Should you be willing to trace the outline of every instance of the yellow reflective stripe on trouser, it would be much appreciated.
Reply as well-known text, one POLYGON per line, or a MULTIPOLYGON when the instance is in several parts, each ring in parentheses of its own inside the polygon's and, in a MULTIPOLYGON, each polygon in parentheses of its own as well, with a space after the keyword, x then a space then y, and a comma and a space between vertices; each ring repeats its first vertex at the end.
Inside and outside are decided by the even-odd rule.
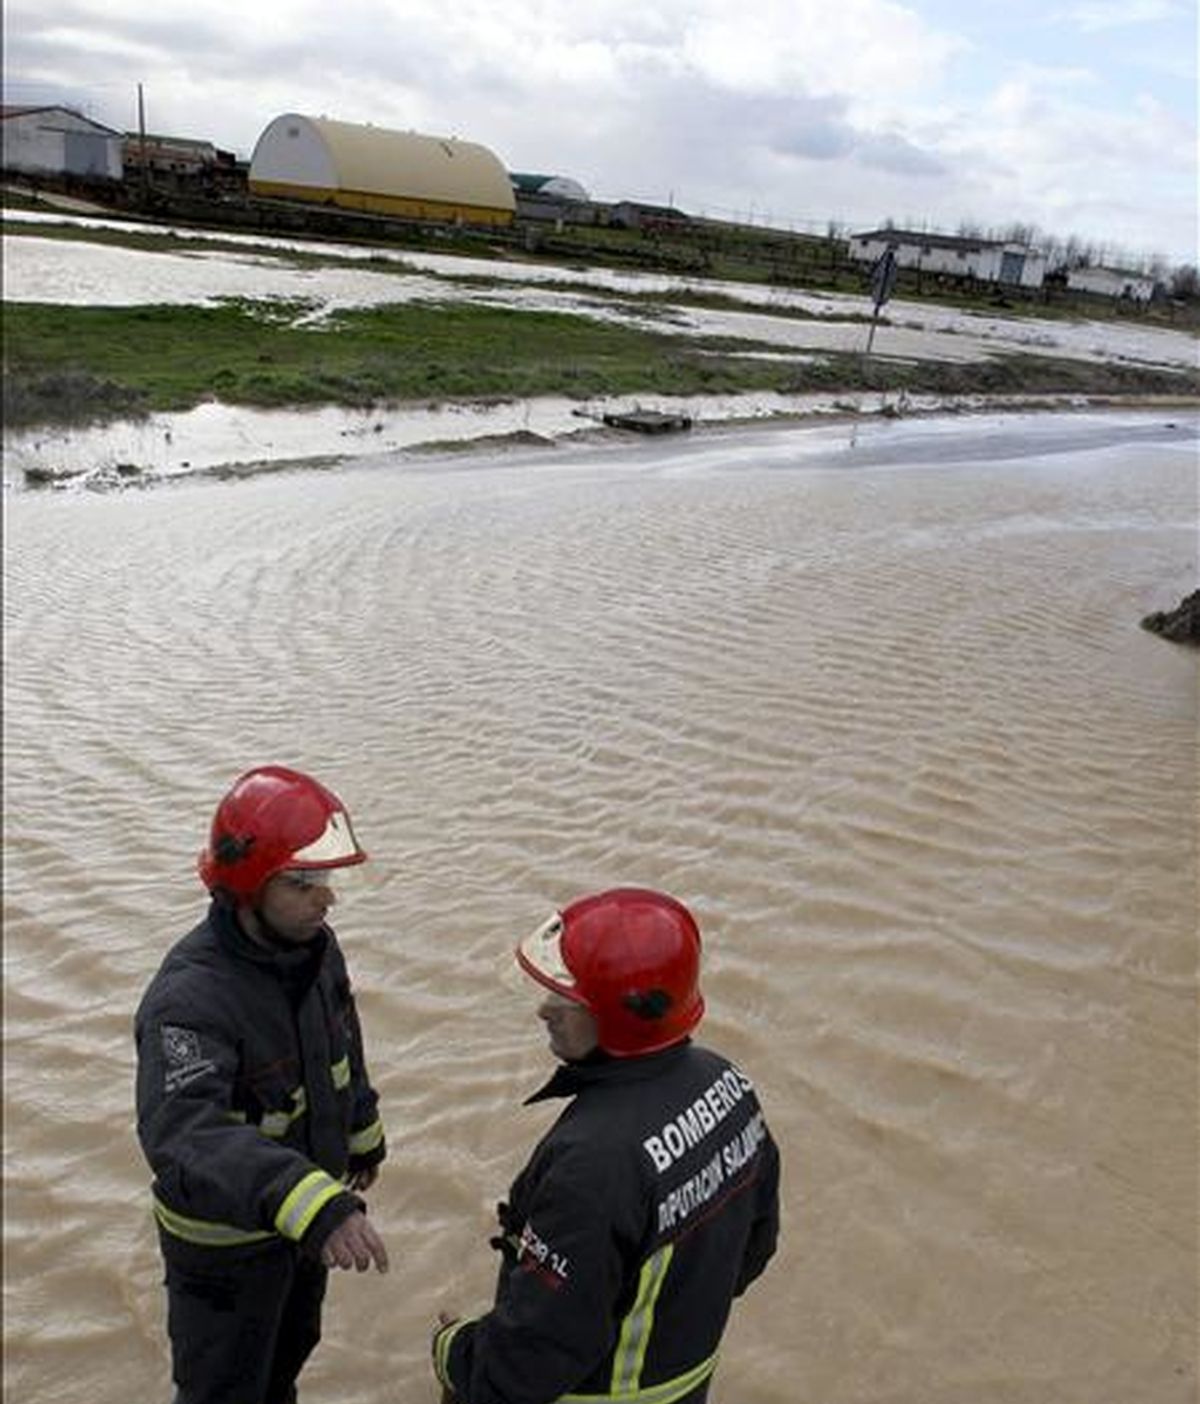
POLYGON ((155 1217, 164 1230, 173 1236, 197 1244, 216 1247, 231 1247, 265 1240, 277 1236, 269 1231, 250 1231, 218 1222, 190 1218, 170 1209, 154 1196, 153 1207, 155 1217))
POLYGON ((654 1309, 673 1256, 673 1244, 667 1244, 650 1257, 642 1266, 635 1301, 622 1322, 617 1349, 614 1354, 611 1381, 611 1389, 614 1395, 626 1394, 637 1390, 647 1347, 653 1327, 654 1309))
MULTIPOLYGON (((676 1404, 712 1375, 719 1356, 715 1353, 683 1374, 641 1389, 617 1390, 607 1394, 584 1394, 568 1393, 560 1396, 554 1404, 676 1404)), ((449 1388, 452 1384, 448 1371, 448 1363, 453 1341, 460 1330, 475 1318, 465 1318, 450 1324, 438 1332, 434 1340, 433 1359, 435 1374, 440 1383, 449 1388)))
POLYGON ((332 1082, 335 1089, 340 1090, 350 1085, 351 1075, 350 1065, 348 1056, 344 1056, 336 1063, 332 1064, 330 1070, 332 1082))
POLYGON ((718 1357, 716 1353, 683 1374, 662 1382, 626 1391, 614 1391, 607 1394, 580 1394, 570 1393, 560 1396, 556 1404, 676 1404, 710 1377, 716 1366, 718 1357))
POLYGON ((349 1138, 348 1145, 349 1153, 353 1156, 363 1155, 377 1148, 382 1142, 384 1138, 384 1131, 382 1121, 378 1119, 368 1126, 352 1133, 349 1138))
POLYGON ((275 1217, 275 1224, 280 1233, 295 1241, 299 1241, 314 1219, 327 1202, 341 1192, 343 1187, 324 1171, 316 1170, 306 1175, 296 1184, 283 1201, 275 1217))
POLYGON ((458 1332, 474 1318, 465 1318, 452 1323, 440 1330, 434 1339, 433 1360, 436 1377, 440 1383, 450 1389, 451 1383, 448 1371, 448 1362, 451 1345, 458 1332))

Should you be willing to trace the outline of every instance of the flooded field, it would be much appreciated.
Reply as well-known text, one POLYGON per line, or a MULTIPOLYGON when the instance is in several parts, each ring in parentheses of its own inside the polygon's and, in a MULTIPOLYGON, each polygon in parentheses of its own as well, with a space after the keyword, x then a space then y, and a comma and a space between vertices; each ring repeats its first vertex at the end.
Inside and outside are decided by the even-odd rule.
MULTIPOLYGON (((37 225, 59 218, 21 214, 18 228, 4 237, 4 299, 113 306, 194 303, 224 297, 269 297, 311 300, 309 317, 345 307, 414 300, 461 300, 533 310, 565 311, 660 330, 665 307, 671 331, 681 335, 728 336, 789 349, 862 352, 873 307, 867 296, 812 292, 714 280, 493 260, 221 233, 210 238, 242 248, 153 252, 37 237, 37 225), (711 294, 742 306, 719 309, 672 303, 672 295, 711 294), (325 267, 302 267, 288 261, 288 253, 317 254, 329 261, 325 267), (611 295, 637 294, 657 299, 653 311, 611 295)), ((1002 351, 1027 351, 1073 359, 1123 361, 1147 365, 1194 368, 1198 361, 1195 335, 1129 322, 1096 322, 960 312, 936 305, 898 299, 888 304, 872 348, 881 357, 969 361, 1002 351)), ((111 226, 111 222, 78 218, 68 221, 82 227, 111 226)), ((175 233, 203 241, 203 233, 182 226, 175 233)), ((167 233, 161 226, 143 226, 145 232, 167 233)))
MULTIPOLYGON (((866 349, 871 307, 867 298, 697 279, 371 248, 144 225, 77 216, 67 220, 78 228, 180 236, 187 246, 160 252, 43 237, 37 231, 66 217, 23 213, 12 221, 3 238, 4 298, 22 302, 119 307, 213 304, 225 299, 250 300, 314 329, 337 310, 393 303, 469 303, 516 310, 566 312, 647 331, 668 331, 683 338, 721 337, 753 358, 785 358, 792 364, 866 349), (719 295, 723 307, 699 307, 687 298, 719 295)), ((602 412, 633 409, 645 400, 707 426, 784 417, 837 417, 977 411, 983 408, 1080 407, 1081 397, 846 391, 822 393, 743 393, 624 397, 592 401, 545 396, 480 403, 441 399, 352 409, 332 405, 295 412, 209 402, 187 411, 109 422, 90 429, 34 428, 6 433, 3 446, 3 487, 20 488, 29 480, 107 487, 220 470, 243 472, 294 460, 333 462, 375 454, 482 441, 520 443, 592 438, 602 412)), ((1016 352, 1145 368, 1186 369, 1197 366, 1196 337, 1126 321, 1098 323, 963 313, 928 304, 897 300, 890 304, 873 340, 873 354, 885 360, 969 363, 1016 352)))
POLYGON ((162 952, 203 907, 193 865, 215 798, 243 767, 275 759, 315 771, 344 794, 371 855, 372 881, 336 915, 353 967, 392 1152, 371 1210, 392 1251, 392 1275, 333 1281, 324 1342, 307 1377, 307 1404, 432 1404, 427 1327, 439 1307, 482 1307, 492 1284, 491 1211, 549 1113, 519 1105, 547 1068, 534 994, 510 974, 510 948, 551 905, 610 882, 657 884, 693 903, 706 934, 708 1016, 700 1034, 754 1074, 786 1161, 784 1238, 776 1262, 734 1315, 712 1404, 1194 1404, 1197 1386, 1196 820, 1198 691, 1196 657, 1137 628, 1197 584, 1196 415, 995 416, 729 431, 624 447, 581 444, 439 460, 367 451, 353 467, 118 493, 7 494, 5 616, 5 1395, 24 1404, 117 1404, 169 1395, 160 1276, 132 1110, 132 1009, 162 952))

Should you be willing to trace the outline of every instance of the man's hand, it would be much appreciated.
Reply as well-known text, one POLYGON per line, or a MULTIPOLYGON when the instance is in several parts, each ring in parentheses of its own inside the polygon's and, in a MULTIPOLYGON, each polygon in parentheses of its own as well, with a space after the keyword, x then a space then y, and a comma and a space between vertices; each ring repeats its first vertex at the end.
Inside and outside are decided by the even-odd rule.
POLYGON ((353 1268, 360 1272, 367 1271, 373 1262, 380 1273, 388 1272, 388 1254, 382 1239, 361 1211, 357 1211, 346 1219, 328 1236, 322 1249, 322 1260, 327 1267, 348 1270, 353 1268))

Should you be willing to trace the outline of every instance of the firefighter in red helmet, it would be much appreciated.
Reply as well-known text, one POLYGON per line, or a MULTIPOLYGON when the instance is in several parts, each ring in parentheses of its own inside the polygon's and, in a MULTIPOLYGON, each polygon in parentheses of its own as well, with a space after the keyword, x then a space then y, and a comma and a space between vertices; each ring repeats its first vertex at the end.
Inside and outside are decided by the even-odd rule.
POLYGON ((165 1267, 175 1404, 288 1404, 296 1399, 296 1379, 320 1336, 321 1310, 329 1268, 387 1269, 387 1248, 367 1216, 363 1195, 375 1181, 386 1150, 376 1097, 367 1074, 359 1022, 342 951, 327 921, 343 871, 367 859, 338 796, 306 774, 274 764, 243 773, 219 803, 197 869, 212 898, 206 917, 171 949, 145 992, 136 1016, 138 1133, 154 1176, 153 1205, 165 1267))
POLYGON ((721 1055, 691 1042, 705 1009, 699 985, 701 938, 695 919, 682 903, 658 891, 620 887, 580 898, 553 915, 517 947, 517 962, 546 992, 538 1011, 560 1066, 530 1101, 569 1099, 498 1207, 499 1235, 491 1241, 502 1255, 493 1307, 475 1319, 441 1313, 433 1335, 433 1367, 448 1400, 460 1404, 543 1404, 558 1400, 704 1404, 732 1302, 761 1273, 774 1252, 778 1229, 779 1157, 750 1078, 721 1055))

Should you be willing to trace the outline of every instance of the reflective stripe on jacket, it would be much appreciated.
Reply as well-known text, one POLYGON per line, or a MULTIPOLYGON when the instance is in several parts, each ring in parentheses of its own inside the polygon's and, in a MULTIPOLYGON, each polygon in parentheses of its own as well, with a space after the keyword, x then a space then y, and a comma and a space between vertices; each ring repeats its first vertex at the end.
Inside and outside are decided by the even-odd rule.
POLYGON ((492 1242, 503 1254, 494 1307, 479 1319, 456 1322, 439 1333, 434 1344, 434 1371, 461 1404, 696 1404, 705 1398, 732 1300, 762 1271, 774 1250, 778 1228, 779 1158, 751 1083, 739 1070, 713 1051, 685 1043, 643 1058, 605 1059, 563 1066, 531 1102, 550 1096, 573 1098, 536 1149, 499 1210, 501 1234, 492 1242))
POLYGON ((368 1081, 356 1011, 340 949, 328 927, 310 944, 277 952, 248 941, 228 909, 214 903, 207 917, 170 951, 144 995, 136 1016, 138 1133, 154 1175, 154 1214, 165 1236, 207 1248, 234 1248, 280 1237, 300 1243, 323 1215, 321 1234, 362 1203, 341 1182, 346 1171, 376 1164, 386 1152, 375 1092, 368 1081))

